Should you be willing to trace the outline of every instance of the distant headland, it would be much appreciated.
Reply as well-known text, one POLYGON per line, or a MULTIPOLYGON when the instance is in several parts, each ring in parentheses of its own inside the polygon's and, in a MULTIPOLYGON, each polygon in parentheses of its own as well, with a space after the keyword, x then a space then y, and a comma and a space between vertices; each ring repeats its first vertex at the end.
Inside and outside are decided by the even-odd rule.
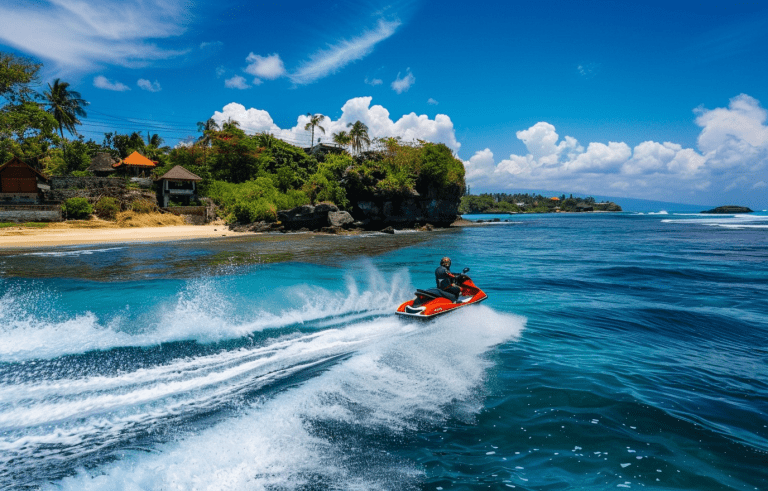
POLYGON ((569 212, 619 212, 623 209, 615 203, 610 201, 598 202, 592 197, 584 198, 564 195, 548 197, 538 194, 521 193, 515 194, 498 193, 490 194, 486 193, 478 195, 466 195, 461 198, 459 212, 463 214, 493 214, 516 213, 546 213, 569 212))

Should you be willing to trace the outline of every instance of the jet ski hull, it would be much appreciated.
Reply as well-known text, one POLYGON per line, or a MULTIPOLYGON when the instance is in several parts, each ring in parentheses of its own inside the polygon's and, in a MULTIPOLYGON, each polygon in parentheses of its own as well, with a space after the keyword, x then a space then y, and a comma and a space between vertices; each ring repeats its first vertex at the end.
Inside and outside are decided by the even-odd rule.
POLYGON ((461 289, 461 295, 458 300, 454 300, 453 296, 437 289, 421 290, 417 290, 415 294, 416 298, 405 302, 400 305, 396 312, 399 315, 426 320, 455 310, 463 307, 481 302, 488 298, 484 292, 475 286, 470 279, 465 277, 465 280, 459 285, 461 289))

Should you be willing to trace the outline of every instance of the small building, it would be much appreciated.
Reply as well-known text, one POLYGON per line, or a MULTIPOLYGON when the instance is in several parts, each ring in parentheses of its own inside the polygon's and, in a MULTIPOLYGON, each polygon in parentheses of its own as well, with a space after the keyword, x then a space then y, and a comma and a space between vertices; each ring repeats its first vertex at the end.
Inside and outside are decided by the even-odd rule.
POLYGON ((345 151, 341 146, 336 144, 322 143, 319 140, 318 143, 310 147, 304 147, 303 149, 307 155, 318 157, 322 159, 329 154, 341 154, 345 151))
POLYGON ((35 204, 39 202, 42 189, 47 188, 48 177, 16 157, 14 157, 0 166, 0 202, 4 203, 35 204))
POLYGON ((114 168, 119 172, 121 172, 127 175, 132 175, 136 177, 141 176, 146 177, 156 166, 156 162, 150 160, 136 151, 112 166, 114 168))
POLYGON ((560 198, 558 197, 553 197, 549 199, 556 202, 560 201, 560 198))
POLYGON ((101 152, 96 154, 87 170, 96 176, 101 177, 111 177, 117 170, 113 167, 116 162, 114 158, 109 153, 101 152))
POLYGON ((170 200, 189 206, 191 202, 197 200, 196 189, 196 183, 203 179, 179 165, 177 165, 156 180, 159 184, 158 189, 158 200, 162 208, 168 208, 170 200))

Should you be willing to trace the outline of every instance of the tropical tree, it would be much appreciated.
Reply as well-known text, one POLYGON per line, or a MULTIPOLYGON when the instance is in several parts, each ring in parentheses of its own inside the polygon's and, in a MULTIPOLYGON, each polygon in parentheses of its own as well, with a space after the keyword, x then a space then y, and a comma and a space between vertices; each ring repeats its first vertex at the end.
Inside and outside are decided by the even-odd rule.
POLYGON ((354 124, 349 122, 348 127, 350 128, 349 135, 353 150, 359 155, 362 151, 363 146, 368 146, 372 142, 368 134, 368 126, 358 120, 354 124))
POLYGON ((42 65, 25 58, 10 53, 0 52, 0 97, 11 103, 21 103, 33 99, 36 94, 32 87, 38 83, 38 72, 42 65))
POLYGON ((198 131, 203 134, 197 139, 197 142, 205 146, 210 146, 211 138, 211 133, 220 130, 218 123, 212 118, 210 118, 203 122, 197 122, 198 131))
POLYGON ((347 131, 341 131, 332 135, 333 141, 337 144, 343 147, 349 146, 351 142, 351 138, 347 131))
POLYGON ((321 114, 317 114, 313 115, 311 113, 306 113, 310 120, 303 129, 311 131, 311 143, 310 147, 314 145, 314 128, 317 127, 325 134, 325 129, 320 124, 325 118, 325 116, 321 114))
POLYGON ((46 101, 47 111, 52 114, 58 123, 60 133, 63 139, 63 129, 66 128, 71 134, 76 135, 77 133, 75 125, 81 124, 77 117, 86 117, 87 115, 83 108, 89 104, 82 98, 79 92, 68 89, 69 83, 60 81, 57 77, 52 85, 48 84, 49 90, 43 94, 46 101))

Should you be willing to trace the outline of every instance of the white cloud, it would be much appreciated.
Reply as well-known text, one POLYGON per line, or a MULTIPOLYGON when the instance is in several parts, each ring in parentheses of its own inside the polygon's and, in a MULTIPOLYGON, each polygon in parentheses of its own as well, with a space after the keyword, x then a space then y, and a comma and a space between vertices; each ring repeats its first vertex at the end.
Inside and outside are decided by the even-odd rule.
POLYGON ((145 66, 153 61, 166 59, 185 54, 187 50, 165 49, 157 45, 157 40, 181 35, 185 30, 184 26, 188 5, 180 0, 110 0, 98 2, 85 2, 78 0, 50 0, 38 2, 11 3, 0 6, 0 41, 24 52, 52 62, 58 71, 87 71, 106 64, 133 67, 145 66))
POLYGON ((710 165, 721 170, 742 167, 746 161, 765 162, 768 157, 768 128, 765 124, 768 111, 761 107, 757 100, 745 94, 741 94, 731 100, 728 108, 718 108, 711 110, 700 108, 696 110, 697 115, 696 124, 703 128, 698 139, 698 145, 700 149, 706 156, 710 165))
POLYGON ((215 73, 217 78, 220 78, 225 75, 226 71, 226 69, 224 66, 220 66, 216 68, 215 73))
MULTIPOLYGON (((425 115, 407 114, 394 121, 387 110, 379 105, 371 105, 372 97, 359 97, 348 100, 341 109, 342 113, 338 120, 327 118, 321 123, 327 132, 318 134, 315 130, 315 137, 327 141, 331 139, 331 135, 343 130, 348 131, 347 125, 359 120, 368 126, 370 138, 385 137, 400 137, 407 141, 423 140, 445 144, 456 152, 462 146, 456 139, 452 121, 448 116, 439 114, 433 120, 425 115)), ((269 132, 284 140, 297 145, 309 145, 310 133, 303 128, 309 120, 306 115, 298 116, 296 125, 287 129, 280 128, 275 124, 267 111, 253 108, 247 109, 241 104, 233 102, 227 105, 220 111, 216 111, 212 117, 219 123, 230 119, 238 121, 242 129, 248 133, 269 132)))
POLYGON ((107 90, 116 91, 122 92, 131 90, 128 86, 122 83, 117 81, 113 82, 108 79, 103 75, 99 75, 94 78, 93 85, 98 88, 107 90))
POLYGON ((203 42, 199 45, 200 49, 212 48, 219 47, 223 45, 223 42, 219 41, 214 41, 210 42, 203 42))
POLYGON ((364 82, 369 85, 374 86, 382 85, 383 84, 383 80, 379 78, 374 78, 372 79, 366 78, 364 82))
POLYGON ((427 104, 432 105, 438 105, 439 103, 438 101, 433 98, 429 98, 427 101, 427 104))
POLYGON ((158 92, 162 90, 160 85, 158 81, 151 82, 146 79, 139 79, 136 84, 142 89, 151 92, 158 92))
POLYGON ((228 79, 225 80, 225 87, 229 88, 238 89, 242 90, 251 87, 247 83, 244 77, 236 75, 228 79))
POLYGON ((259 81, 253 80, 255 84, 259 85, 262 79, 272 80, 286 75, 286 71, 283 62, 277 53, 264 57, 251 53, 245 60, 250 64, 245 68, 245 72, 255 76, 259 81))
POLYGON ((696 109, 696 122, 702 129, 698 139, 698 149, 686 148, 677 143, 645 141, 632 148, 624 142, 591 142, 585 148, 574 138, 567 136, 561 139, 552 124, 540 122, 515 134, 526 146, 526 155, 511 155, 497 163, 489 149, 476 152, 465 164, 468 182, 474 190, 535 189, 565 190, 593 194, 609 194, 612 189, 627 196, 668 201, 710 200, 715 192, 720 200, 739 202, 745 199, 762 200, 768 174, 768 112, 752 97, 742 94, 731 100, 728 108, 696 109))
POLYGON ((400 25, 400 21, 389 21, 379 20, 375 29, 366 32, 359 36, 348 40, 343 40, 310 56, 309 60, 300 65, 297 70, 289 75, 290 79, 296 84, 301 85, 308 84, 334 73, 349 64, 363 58, 372 52, 376 44, 392 36, 400 25))
POLYGON ((411 86, 415 83, 415 78, 411 72, 409 67, 405 76, 401 78, 399 72, 397 77, 391 84, 392 89, 399 94, 408 91, 411 86))

